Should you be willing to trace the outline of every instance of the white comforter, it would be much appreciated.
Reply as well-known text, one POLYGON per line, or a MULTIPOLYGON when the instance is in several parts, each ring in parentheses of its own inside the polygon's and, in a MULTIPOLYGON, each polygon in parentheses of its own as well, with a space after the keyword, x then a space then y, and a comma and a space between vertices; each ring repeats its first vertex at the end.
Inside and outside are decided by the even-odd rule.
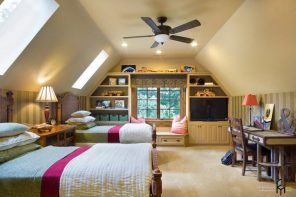
POLYGON ((149 125, 145 123, 128 123, 121 127, 119 134, 120 142, 121 143, 151 143, 152 139, 152 126, 149 125))
POLYGON ((127 196, 140 197, 149 196, 152 172, 151 165, 151 144, 97 144, 68 163, 62 174, 60 182, 60 196, 75 196, 98 196, 102 197, 119 196, 127 196))

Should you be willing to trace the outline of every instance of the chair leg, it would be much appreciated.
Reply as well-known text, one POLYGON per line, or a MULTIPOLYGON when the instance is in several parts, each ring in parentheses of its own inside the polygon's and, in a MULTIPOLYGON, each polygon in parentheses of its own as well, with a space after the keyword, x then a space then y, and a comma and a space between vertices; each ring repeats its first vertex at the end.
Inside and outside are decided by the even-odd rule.
POLYGON ((235 150, 232 158, 232 166, 233 168, 236 162, 236 160, 237 154, 236 156, 236 152, 235 150))
POLYGON ((245 176, 246 165, 247 161, 247 155, 244 153, 242 154, 243 156, 242 160, 243 158, 243 165, 242 172, 242 176, 245 176))
POLYGON ((252 155, 252 166, 255 167, 256 165, 256 155, 252 155))

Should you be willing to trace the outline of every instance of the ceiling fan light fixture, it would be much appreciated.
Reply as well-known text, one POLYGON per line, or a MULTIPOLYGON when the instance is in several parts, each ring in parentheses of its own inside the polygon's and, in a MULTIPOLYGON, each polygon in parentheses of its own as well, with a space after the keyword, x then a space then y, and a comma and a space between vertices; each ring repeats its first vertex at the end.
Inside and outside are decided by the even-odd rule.
POLYGON ((156 42, 158 42, 158 43, 163 45, 169 38, 169 35, 165 34, 159 34, 154 37, 156 42))

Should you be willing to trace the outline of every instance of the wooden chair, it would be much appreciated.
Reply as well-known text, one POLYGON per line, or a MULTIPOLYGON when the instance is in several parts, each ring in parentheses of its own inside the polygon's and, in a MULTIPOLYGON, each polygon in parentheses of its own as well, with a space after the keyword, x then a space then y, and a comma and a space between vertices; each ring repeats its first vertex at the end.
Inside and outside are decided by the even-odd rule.
POLYGON ((242 173, 243 177, 245 175, 246 167, 246 165, 248 161, 248 157, 252 155, 252 165, 254 166, 256 165, 257 151, 256 144, 248 144, 248 140, 246 138, 243 130, 242 119, 238 118, 229 118, 229 127, 231 134, 234 155, 232 158, 232 166, 234 166, 237 160, 236 159, 237 155, 236 154, 238 151, 242 156, 242 160, 243 164, 242 173))

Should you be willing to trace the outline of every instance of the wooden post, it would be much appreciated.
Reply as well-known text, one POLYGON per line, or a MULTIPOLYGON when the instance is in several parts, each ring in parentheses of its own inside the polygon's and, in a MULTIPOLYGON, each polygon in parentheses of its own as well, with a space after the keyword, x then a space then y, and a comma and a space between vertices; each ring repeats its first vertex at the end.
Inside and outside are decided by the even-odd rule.
POLYGON ((14 105, 13 93, 12 91, 8 91, 6 94, 7 100, 7 122, 11 122, 13 118, 13 103, 14 105))
POLYGON ((162 176, 162 172, 159 170, 158 165, 157 151, 156 148, 153 148, 152 151, 152 167, 153 171, 151 185, 151 196, 154 197, 161 197, 162 191, 162 182, 161 178, 162 176))
POLYGON ((152 144, 153 148, 156 148, 156 146, 157 140, 156 142, 157 138, 156 131, 156 127, 155 123, 153 123, 152 128, 152 144))

